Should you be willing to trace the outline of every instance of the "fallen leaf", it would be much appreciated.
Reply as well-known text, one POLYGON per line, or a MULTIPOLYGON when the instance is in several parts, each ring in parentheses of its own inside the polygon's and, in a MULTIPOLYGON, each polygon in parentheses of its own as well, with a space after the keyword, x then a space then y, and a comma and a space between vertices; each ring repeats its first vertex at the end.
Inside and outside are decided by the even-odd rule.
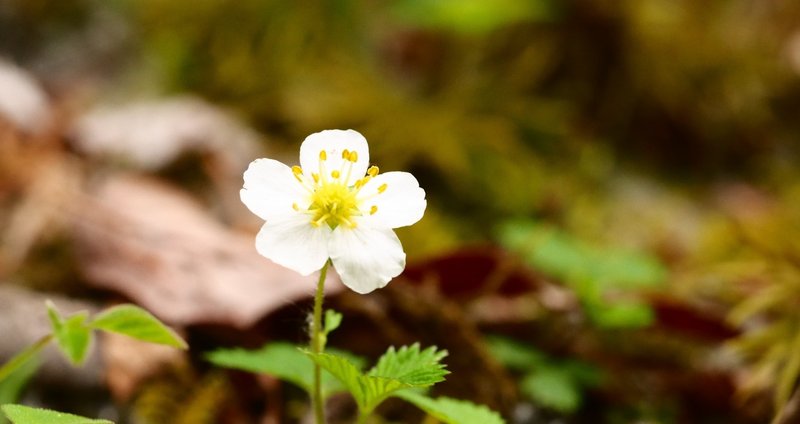
POLYGON ((48 98, 36 80, 24 70, 13 64, 0 58, 0 109, 0 118, 10 122, 19 129, 31 133, 41 133, 49 126, 51 118, 48 98))
MULTIPOLYGON (((312 296, 316 286, 317 275, 305 277, 271 262, 258 254, 254 246, 254 235, 233 233, 209 216, 202 207, 182 192, 156 180, 127 175, 110 177, 91 195, 86 198, 75 218, 75 233, 80 265, 89 283, 94 286, 122 293, 163 320, 174 325, 205 323, 227 324, 240 328, 247 328, 268 313, 288 303, 312 296)), ((343 287, 331 272, 325 285, 329 293, 339 291, 343 287)))

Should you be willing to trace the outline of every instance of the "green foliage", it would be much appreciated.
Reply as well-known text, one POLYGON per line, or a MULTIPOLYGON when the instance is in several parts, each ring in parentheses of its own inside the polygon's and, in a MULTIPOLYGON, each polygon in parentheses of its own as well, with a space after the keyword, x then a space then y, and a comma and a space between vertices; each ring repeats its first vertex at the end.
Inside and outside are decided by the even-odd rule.
POLYGON ((0 369, 0 384, 8 378, 21 367, 22 367, 37 356, 40 351, 49 344, 53 337, 51 334, 43 337, 35 343, 17 354, 4 364, 0 369))
POLYGON ((340 326, 343 319, 342 314, 332 309, 325 310, 324 327, 323 331, 326 336, 336 329, 340 326))
POLYGON ((582 395, 581 390, 570 374, 564 370, 559 369, 555 367, 548 367, 526 374, 520 383, 520 390, 527 396, 536 401, 539 405, 563 412, 574 412, 580 407, 582 395))
POLYGON ((464 0, 452 1, 430 0, 403 0, 395 3, 393 11, 398 18, 412 25, 453 31, 468 34, 483 34, 508 24, 526 20, 541 20, 551 18, 553 13, 551 2, 546 0, 533 1, 523 0, 464 0))
POLYGON ((57 311, 52 303, 48 302, 47 307, 53 333, 58 346, 69 360, 75 365, 81 365, 86 358, 92 337, 91 329, 86 324, 88 317, 88 312, 84 311, 76 313, 65 319, 63 319, 57 311))
POLYGON ((124 304, 107 309, 96 316, 89 326, 93 328, 124 335, 147 342, 166 345, 186 350, 187 344, 183 340, 151 314, 143 309, 131 304, 124 304))
POLYGON ((45 409, 33 408, 21 405, 8 404, 2 406, 1 409, 14 424, 114 424, 110 420, 92 419, 70 414, 45 409))
POLYGON ((393 396, 403 399, 415 405, 433 417, 447 424, 504 424, 505 422, 500 415, 485 406, 476 404, 466 401, 454 399, 446 397, 430 398, 413 391, 406 390, 397 392, 393 396))
POLYGON ((419 344, 407 347, 396 350, 392 347, 381 357, 375 367, 365 374, 344 357, 326 353, 320 354, 306 353, 313 361, 329 372, 344 385, 354 398, 362 414, 368 414, 378 405, 391 395, 401 389, 427 387, 443 380, 447 372, 439 361, 447 355, 447 351, 439 351, 433 347, 420 351, 419 344))
POLYGON ((423 387, 435 384, 444 380, 444 376, 449 373, 441 361, 449 352, 440 350, 433 346, 421 351, 419 343, 415 343, 411 346, 404 346, 397 350, 392 346, 381 357, 376 365, 368 372, 369 376, 395 379, 416 387, 423 387))
MULTIPOLYGON (((12 403, 18 400, 23 389, 33 376, 38 368, 40 363, 36 360, 26 360, 21 366, 17 367, 4 379, 0 379, 0 405, 12 403)), ((9 421, 2 415, 0 415, 0 424, 5 424, 9 421)))
POLYGON ((369 414, 379 404, 394 392, 406 388, 414 387, 397 379, 368 376, 359 371, 357 367, 345 358, 337 355, 326 353, 316 354, 306 351, 305 353, 315 362, 341 382, 354 398, 362 414, 369 414))
MULTIPOLYGON (((297 347, 287 343, 270 343, 257 350, 233 349, 220 349, 205 355, 208 360, 218 366, 237 369, 255 373, 269 374, 296 385, 310 393, 312 388, 313 380, 313 361, 297 347)), ((323 372, 322 377, 323 396, 327 397, 335 393, 345 391, 345 386, 328 372, 323 372)), ((349 361, 358 371, 363 365, 363 359, 342 352, 338 352, 343 357, 347 357, 349 361)))
POLYGON ((500 228, 499 237, 504 245, 520 254, 531 266, 560 280, 572 288, 585 307, 590 318, 601 327, 617 328, 646 326, 652 322, 653 316, 651 308, 646 304, 630 297, 637 290, 659 287, 664 281, 667 272, 657 259, 646 254, 615 249, 592 247, 551 226, 536 224, 529 221, 509 222, 500 228))
POLYGON ((521 344, 508 339, 497 337, 491 337, 487 339, 491 351, 496 358, 507 367, 521 373, 520 391, 541 405, 565 413, 571 413, 577 411, 582 402, 583 392, 586 388, 597 385, 601 380, 601 376, 598 370, 589 364, 574 360, 557 360, 530 346, 521 344))

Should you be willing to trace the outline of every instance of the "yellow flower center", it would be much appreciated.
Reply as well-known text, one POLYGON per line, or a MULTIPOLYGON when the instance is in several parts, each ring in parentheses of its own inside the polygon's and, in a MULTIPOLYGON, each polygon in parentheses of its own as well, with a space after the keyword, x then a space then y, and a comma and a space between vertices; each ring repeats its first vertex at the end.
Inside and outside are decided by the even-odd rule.
MULTIPOLYGON (((345 150, 341 153, 343 161, 340 169, 336 169, 329 172, 326 168, 327 152, 323 149, 319 155, 319 166, 318 173, 312 173, 310 180, 304 175, 302 169, 298 166, 291 167, 295 177, 310 193, 311 203, 307 210, 303 212, 311 216, 311 225, 318 227, 325 223, 333 230, 341 224, 351 228, 357 227, 353 217, 362 215, 357 196, 363 186, 371 179, 378 175, 379 169, 375 166, 370 167, 366 176, 358 180, 351 186, 346 186, 351 174, 353 164, 357 161, 358 153, 345 150)), ((374 195, 382 193, 386 190, 386 184, 382 184, 374 195)), ((372 204, 368 213, 372 215, 377 212, 378 207, 372 204)), ((299 212, 301 212, 297 204, 293 204, 293 208, 299 212)))
POLYGON ((360 215, 356 198, 357 191, 351 189, 344 184, 334 180, 332 181, 323 182, 316 186, 311 196, 312 201, 309 210, 312 214, 311 224, 317 226, 326 223, 333 229, 340 225, 355 226, 354 222, 351 219, 352 215, 360 215))

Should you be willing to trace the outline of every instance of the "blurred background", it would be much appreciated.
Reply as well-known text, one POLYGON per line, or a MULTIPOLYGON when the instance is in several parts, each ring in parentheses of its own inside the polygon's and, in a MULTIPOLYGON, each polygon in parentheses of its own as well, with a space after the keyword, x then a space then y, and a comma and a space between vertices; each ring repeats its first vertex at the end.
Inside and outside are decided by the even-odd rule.
MULTIPOLYGON (((90 363, 76 371, 52 351, 0 389, 0 403, 21 402, 128 423, 253 423, 310 422, 304 393, 270 378, 216 369, 203 360, 203 353, 221 346, 257 347, 276 339, 303 343, 313 283, 256 255, 252 240, 261 223, 238 200, 243 169, 256 157, 272 157, 294 165, 304 136, 327 128, 358 129, 370 142, 371 160, 383 170, 412 171, 427 192, 428 210, 419 224, 397 231, 409 256, 407 271, 383 290, 361 297, 331 281, 327 304, 346 316, 329 344, 374 359, 389 346, 416 342, 448 349, 450 377, 433 392, 488 405, 516 423, 797 423, 800 415, 800 181, 798 177, 800 119, 800 3, 786 0, 585 0, 395 0, 391 1, 155 0, 0 0, 0 362, 47 332, 44 299, 53 299, 62 311, 94 310, 124 301, 138 303, 180 331, 191 342, 188 354, 112 337, 96 339, 90 363)), ((389 403, 379 411, 385 422, 421 422, 422 414, 409 405, 389 403)), ((350 422, 354 405, 345 397, 329 404, 334 422, 350 422)))

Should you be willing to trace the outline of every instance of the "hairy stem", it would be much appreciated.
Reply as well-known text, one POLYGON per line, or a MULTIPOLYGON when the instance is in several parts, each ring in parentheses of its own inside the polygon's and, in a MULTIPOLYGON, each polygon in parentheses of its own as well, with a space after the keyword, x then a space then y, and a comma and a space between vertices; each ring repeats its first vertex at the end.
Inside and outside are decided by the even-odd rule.
MULTIPOLYGON (((311 328, 311 334, 310 347, 312 352, 316 354, 322 353, 324 348, 323 342, 322 325, 322 306, 324 294, 324 286, 327 270, 330 264, 330 260, 327 260, 321 269, 314 302, 313 317, 311 328)), ((312 397, 312 403, 316 420, 316 424, 325 424, 324 404, 324 400, 322 396, 321 377, 321 366, 315 363, 314 366, 314 374, 312 397)))

